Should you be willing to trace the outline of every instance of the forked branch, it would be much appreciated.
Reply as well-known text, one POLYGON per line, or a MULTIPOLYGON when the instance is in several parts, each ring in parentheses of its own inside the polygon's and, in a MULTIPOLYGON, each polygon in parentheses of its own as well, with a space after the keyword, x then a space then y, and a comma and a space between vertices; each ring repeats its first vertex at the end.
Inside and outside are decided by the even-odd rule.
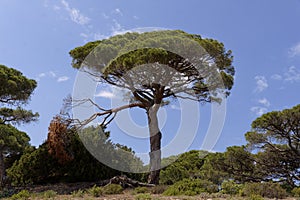
POLYGON ((143 103, 137 102, 132 103, 118 107, 111 109, 105 109, 101 107, 93 101, 90 99, 84 99, 86 100, 81 100, 79 104, 78 102, 75 106, 78 106, 83 104, 87 102, 91 103, 91 104, 96 107, 101 111, 95 113, 87 119, 81 121, 77 119, 77 126, 80 126, 77 128, 80 128, 90 123, 98 117, 103 117, 103 119, 100 125, 100 126, 105 127, 116 117, 117 113, 123 110, 130 108, 136 107, 145 108, 145 106, 143 103))

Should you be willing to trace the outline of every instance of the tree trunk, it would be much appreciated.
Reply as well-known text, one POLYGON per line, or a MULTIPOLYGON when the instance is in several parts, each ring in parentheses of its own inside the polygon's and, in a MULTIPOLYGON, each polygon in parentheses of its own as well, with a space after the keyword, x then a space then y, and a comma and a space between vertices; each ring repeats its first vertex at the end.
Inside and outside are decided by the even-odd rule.
POLYGON ((4 185, 5 171, 4 159, 2 151, 0 151, 0 187, 1 189, 4 185))
POLYGON ((150 150, 151 150, 149 154, 150 158, 150 173, 148 179, 148 183, 158 185, 159 183, 159 177, 161 165, 161 139, 162 135, 159 129, 158 122, 157 113, 159 109, 160 105, 161 104, 154 104, 154 105, 150 107, 147 111, 150 140, 150 150))

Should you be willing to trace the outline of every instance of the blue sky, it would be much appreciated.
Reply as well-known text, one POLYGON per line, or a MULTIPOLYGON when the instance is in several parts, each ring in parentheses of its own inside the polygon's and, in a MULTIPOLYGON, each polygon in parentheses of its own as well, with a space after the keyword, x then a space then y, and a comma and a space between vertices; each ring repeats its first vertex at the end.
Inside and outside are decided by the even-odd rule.
MULTIPOLYGON (((24 1, 10 0, 0 0, 0 63, 20 70, 27 76, 37 80, 38 84, 28 108, 41 113, 39 122, 19 127, 30 135, 32 145, 39 145, 47 138, 47 128, 52 117, 59 113, 63 98, 72 93, 74 83, 77 71, 71 67, 71 59, 68 54, 70 50, 87 42, 108 37, 126 30, 142 27, 160 27, 170 29, 180 29, 190 33, 199 34, 203 36, 216 39, 224 43, 226 48, 233 50, 234 64, 236 71, 235 84, 227 103, 227 111, 225 124, 221 136, 213 150, 222 152, 228 146, 245 144, 244 135, 250 128, 250 124, 255 118, 268 111, 285 109, 300 103, 299 91, 300 87, 300 0, 283 1, 275 0, 257 0, 247 1, 229 0, 225 1, 209 0, 191 0, 187 1, 171 0, 130 0, 126 1, 116 0, 107 1, 43 0, 24 1)), ((200 106, 201 116, 199 135, 190 148, 197 149, 203 137, 202 132, 206 130, 210 111, 210 105, 200 106)), ((117 125, 111 125, 113 139, 119 139, 117 125)), ((168 132, 174 128, 171 120, 162 132, 168 132)), ((121 143, 129 142, 124 139, 121 143)), ((141 148, 138 144, 135 148, 141 148)))

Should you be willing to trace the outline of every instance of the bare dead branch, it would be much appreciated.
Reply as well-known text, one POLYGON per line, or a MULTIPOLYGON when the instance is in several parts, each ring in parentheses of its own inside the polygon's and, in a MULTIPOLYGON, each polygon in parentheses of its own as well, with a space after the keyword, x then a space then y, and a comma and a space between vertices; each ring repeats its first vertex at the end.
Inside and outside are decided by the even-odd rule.
POLYGON ((102 111, 108 111, 108 110, 101 107, 89 98, 88 99, 74 100, 74 99, 72 100, 73 104, 73 107, 80 106, 83 104, 87 103, 88 102, 90 103, 97 108, 102 111), (77 104, 74 104, 75 103, 77 104))
POLYGON ((110 123, 111 123, 114 118, 116 117, 117 113, 125 109, 136 107, 145 108, 145 105, 142 103, 138 102, 125 105, 115 108, 106 110, 106 109, 101 108, 101 107, 91 100, 90 99, 86 99, 85 102, 89 102, 93 104, 92 105, 96 106, 98 109, 102 111, 103 112, 99 112, 95 113, 90 117, 89 118, 82 121, 78 120, 79 119, 74 119, 74 123, 76 121, 78 125, 76 126, 79 128, 80 128, 90 123, 98 117, 102 117, 103 116, 104 118, 101 123, 101 126, 106 126, 110 123), (110 118, 112 114, 113 114, 112 118, 110 118))

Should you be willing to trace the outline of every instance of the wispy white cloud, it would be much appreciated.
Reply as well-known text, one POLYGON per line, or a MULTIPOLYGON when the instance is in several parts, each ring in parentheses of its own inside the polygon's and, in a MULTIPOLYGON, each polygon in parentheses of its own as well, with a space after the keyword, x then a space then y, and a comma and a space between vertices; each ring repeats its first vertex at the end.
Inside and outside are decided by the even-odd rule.
POLYGON ((259 103, 264 106, 267 107, 269 107, 271 105, 268 99, 264 98, 260 99, 259 98, 258 103, 259 103))
POLYGON ((100 97, 107 98, 111 99, 116 97, 114 94, 114 93, 107 91, 104 90, 100 91, 97 95, 96 93, 95 97, 100 97))
POLYGON ((36 81, 40 81, 42 78, 46 76, 46 74, 45 73, 42 73, 38 74, 36 78, 35 77, 36 81))
POLYGON ((125 31, 124 30, 120 24, 116 19, 113 19, 113 23, 114 23, 112 27, 111 26, 112 35, 116 35, 121 34, 125 31))
MULTIPOLYGON (((91 29, 88 27, 85 32, 80 33, 80 35, 84 40, 84 42, 87 42, 91 40, 101 40, 109 38, 109 37, 121 34, 125 34, 126 32, 130 32, 129 30, 125 30, 118 21, 119 20, 113 19, 112 18, 112 23, 110 28, 111 32, 110 34, 103 34, 98 32, 94 32, 88 29, 91 29)), ((104 16, 108 18, 108 16, 104 14, 104 16)))
POLYGON ((64 82, 70 79, 70 77, 66 76, 62 76, 57 78, 57 82, 64 82))
POLYGON ((71 20, 76 23, 80 25, 85 25, 89 23, 91 19, 88 17, 82 14, 79 10, 80 9, 72 8, 66 0, 61 0, 61 4, 63 5, 65 10, 67 11, 69 15, 71 20))
POLYGON ((85 33, 80 33, 80 36, 86 39, 90 36, 89 35, 85 33))
POLYGON ((295 45, 289 49, 289 56, 291 57, 300 56, 300 41, 299 43, 295 45))
POLYGON ((256 85, 255 92, 261 92, 268 88, 268 86, 267 79, 263 76, 255 76, 256 85))
POLYGON ((252 110, 250 111, 256 114, 258 116, 260 116, 264 114, 268 111, 267 108, 258 106, 255 106, 253 107, 249 110, 252 110))
POLYGON ((92 33, 80 33, 80 35, 84 40, 85 43, 90 41, 91 40, 101 40, 109 38, 111 36, 101 34, 99 33, 94 33, 90 32, 92 33))
POLYGON ((295 67, 296 66, 292 66, 288 68, 286 72, 283 73, 283 75, 275 74, 271 76, 271 79, 279 81, 293 82, 297 82, 300 81, 300 70, 295 67))
POLYGON ((94 33, 93 35, 93 39, 96 40, 102 40, 108 38, 108 36, 98 33, 94 33))
POLYGON ((118 15, 123 16, 123 15, 122 11, 118 8, 117 8, 113 10, 113 13, 118 15))
POLYGON ((268 112, 268 106, 269 108, 271 104, 270 101, 266 98, 261 98, 260 100, 259 98, 257 102, 259 105, 251 107, 250 110, 250 111, 254 113, 258 116, 260 116, 265 113, 268 112))
POLYGON ((271 79, 276 80, 282 80, 282 76, 278 74, 273 74, 271 77, 271 79))
POLYGON ((300 70, 298 70, 295 66, 291 66, 285 74, 284 72, 284 79, 285 81, 294 82, 300 81, 300 70))
POLYGON ((139 17, 134 15, 133 17, 136 21, 137 19, 138 21, 139 17))
POLYGON ((70 77, 66 76, 60 76, 58 77, 56 73, 53 71, 49 71, 47 72, 43 72, 37 75, 35 79, 38 81, 40 81, 45 78, 49 78, 53 80, 56 80, 58 82, 64 82, 70 79, 70 77))
POLYGON ((102 13, 103 18, 105 19, 109 19, 110 18, 106 13, 102 13))
POLYGON ((51 71, 47 73, 53 78, 55 78, 57 76, 55 72, 51 71))
POLYGON ((47 75, 45 73, 41 73, 37 76, 40 78, 45 77, 47 75))

